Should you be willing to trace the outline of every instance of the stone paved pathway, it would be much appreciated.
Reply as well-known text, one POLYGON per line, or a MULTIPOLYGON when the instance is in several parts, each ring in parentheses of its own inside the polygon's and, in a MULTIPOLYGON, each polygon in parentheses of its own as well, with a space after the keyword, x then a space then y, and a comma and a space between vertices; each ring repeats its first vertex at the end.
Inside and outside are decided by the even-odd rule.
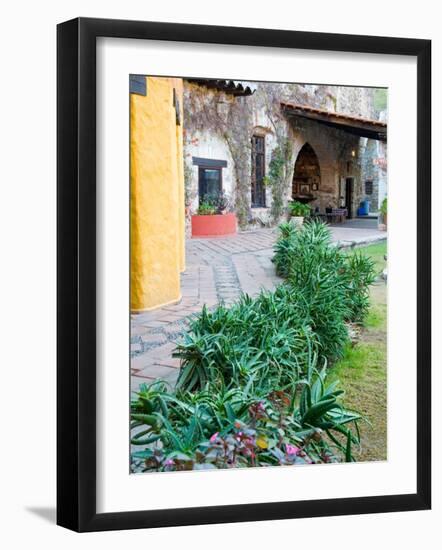
MULTIPOLYGON (((181 277, 182 300, 178 303, 149 312, 131 315, 131 389, 136 392, 140 383, 162 378, 174 384, 178 376, 179 360, 171 357, 176 341, 185 330, 190 317, 200 311, 205 303, 210 308, 223 300, 227 305, 237 299, 242 291, 254 296, 262 289, 272 289, 282 281, 276 274, 271 260, 273 253, 272 249, 277 235, 276 229, 261 229, 254 231, 246 232, 227 238, 205 239, 191 239, 186 242, 186 270, 181 277)), ((334 241, 339 241, 345 246, 380 240, 386 238, 386 234, 374 228, 345 227, 345 224, 331 227, 334 241)))

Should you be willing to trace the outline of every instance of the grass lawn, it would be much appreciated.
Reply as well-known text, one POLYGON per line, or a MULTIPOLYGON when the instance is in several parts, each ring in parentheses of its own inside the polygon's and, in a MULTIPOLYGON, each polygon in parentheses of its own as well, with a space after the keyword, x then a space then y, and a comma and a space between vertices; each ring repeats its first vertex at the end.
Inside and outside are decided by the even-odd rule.
MULTIPOLYGON (((387 348, 386 341, 387 319, 387 286, 382 279, 371 286, 371 307, 359 340, 356 345, 349 345, 345 351, 343 359, 334 366, 332 376, 340 379, 342 387, 346 391, 344 402, 350 408, 354 408, 366 416, 370 423, 360 422, 361 440, 361 449, 359 453, 355 448, 355 459, 361 461, 387 460, 387 348)), ((387 248, 386 242, 365 247, 359 249, 371 257, 375 261, 377 273, 381 273, 386 266, 384 258, 387 248)))

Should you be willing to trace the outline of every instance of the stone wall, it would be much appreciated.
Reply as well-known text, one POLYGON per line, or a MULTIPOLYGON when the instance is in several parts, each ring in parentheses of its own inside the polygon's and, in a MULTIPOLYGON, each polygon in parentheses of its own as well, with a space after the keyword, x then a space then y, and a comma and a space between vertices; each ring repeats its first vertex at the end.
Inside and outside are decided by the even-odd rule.
POLYGON ((362 182, 363 186, 361 198, 370 202, 370 212, 378 212, 378 185, 379 185, 377 172, 378 172, 377 166, 374 164, 374 160, 378 157, 377 145, 377 141, 369 139, 361 139, 360 149, 362 162, 362 182), (367 187, 371 187, 373 193, 369 194, 367 187))
POLYGON ((386 170, 382 174, 376 160, 386 155, 386 148, 377 141, 362 139, 341 130, 334 129, 310 120, 297 118, 288 119, 280 110, 280 101, 291 101, 337 112, 370 118, 378 118, 379 113, 375 112, 372 89, 310 85, 258 83, 254 95, 245 97, 237 97, 185 81, 184 92, 184 141, 186 184, 186 202, 188 217, 198 209, 198 168, 192 164, 192 157, 212 158, 225 161, 227 165, 223 170, 223 189, 230 196, 242 227, 275 224, 286 215, 286 206, 292 195, 292 181, 296 159, 303 146, 307 143, 312 147, 318 159, 320 168, 320 183, 311 206, 324 213, 326 207, 341 207, 345 201, 345 178, 353 178, 353 199, 352 208, 355 215, 360 203, 365 197, 365 180, 373 179, 373 194, 370 199, 377 208, 386 191, 386 170), (266 189, 266 207, 251 208, 251 139, 254 134, 265 138, 266 189), (271 177, 274 172, 275 158, 283 161, 277 178, 271 177))

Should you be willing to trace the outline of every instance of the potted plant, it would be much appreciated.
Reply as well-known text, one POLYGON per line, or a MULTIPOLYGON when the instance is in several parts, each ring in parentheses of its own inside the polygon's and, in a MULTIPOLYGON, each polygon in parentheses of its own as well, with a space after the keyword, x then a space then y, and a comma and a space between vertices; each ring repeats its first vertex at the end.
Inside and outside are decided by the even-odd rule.
POLYGON ((381 203, 379 219, 378 228, 385 231, 387 228, 387 209, 388 211, 387 197, 385 197, 381 203))
POLYGON ((236 216, 233 212, 229 212, 230 206, 228 197, 222 192, 212 195, 206 195, 200 203, 196 214, 192 215, 191 219, 192 231, 192 237, 215 237, 235 234, 237 231, 237 220, 236 216))
POLYGON ((311 212, 310 207, 306 204, 302 203, 298 201, 291 201, 288 206, 289 208, 289 212, 291 219, 295 224, 300 226, 303 225, 304 218, 309 216, 311 212))

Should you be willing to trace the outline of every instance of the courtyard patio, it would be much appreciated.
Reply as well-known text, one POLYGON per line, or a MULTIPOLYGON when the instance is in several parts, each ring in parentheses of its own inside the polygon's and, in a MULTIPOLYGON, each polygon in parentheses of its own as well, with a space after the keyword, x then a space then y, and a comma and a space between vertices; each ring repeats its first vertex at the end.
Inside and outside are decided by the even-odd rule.
MULTIPOLYGON (((212 307, 223 300, 227 305, 236 300, 242 291, 252 296, 256 295, 263 289, 270 290, 283 281, 275 273, 275 269, 271 259, 273 255, 273 246, 277 237, 277 228, 241 232, 231 237, 211 239, 191 239, 186 242, 186 270, 181 276, 182 299, 177 303, 148 312, 131 315, 131 390, 136 391, 141 383, 161 378, 175 384, 179 370, 179 359, 173 358, 172 353, 176 342, 185 330, 190 317, 201 311, 203 306, 212 307)), ((331 226, 333 240, 346 248, 386 240, 386 233, 377 229, 377 219, 356 219, 331 226)))

